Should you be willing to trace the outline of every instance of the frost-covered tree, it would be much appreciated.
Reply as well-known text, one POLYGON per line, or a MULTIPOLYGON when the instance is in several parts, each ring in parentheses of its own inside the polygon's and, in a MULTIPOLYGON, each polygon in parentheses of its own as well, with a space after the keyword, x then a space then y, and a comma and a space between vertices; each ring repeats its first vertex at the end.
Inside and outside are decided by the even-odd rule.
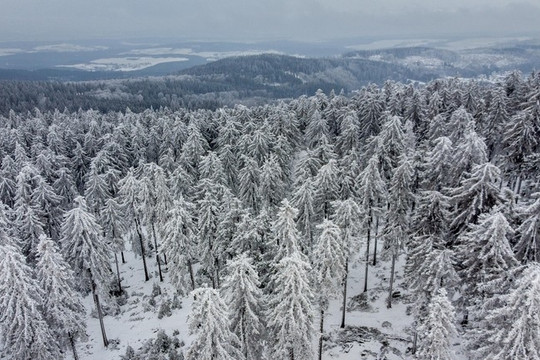
POLYGON ((122 290, 117 253, 121 254, 122 263, 125 263, 124 252, 125 247, 124 240, 124 235, 127 230, 128 221, 125 217, 124 209, 114 198, 110 198, 105 202, 104 206, 101 210, 100 216, 98 220, 103 230, 105 240, 110 244, 110 248, 114 253, 118 284, 118 289, 121 293, 122 290))
POLYGON ((455 237, 465 230, 468 224, 475 224, 480 214, 489 212, 493 208, 501 203, 500 186, 500 172, 499 168, 489 162, 473 167, 471 174, 463 180, 460 186, 451 190, 451 201, 454 206, 450 228, 455 237))
POLYGON ((217 234, 220 217, 221 205, 221 201, 223 197, 222 188, 218 185, 208 181, 203 184, 205 189, 203 198, 197 202, 197 213, 198 245, 199 259, 203 270, 210 279, 214 288, 218 288, 220 283, 220 265, 221 252, 224 248, 223 244, 217 234))
POLYGON ((540 266, 534 262, 527 265, 522 274, 515 283, 509 294, 503 295, 501 300, 504 305, 490 311, 486 317, 487 326, 476 333, 471 344, 476 347, 474 351, 475 358, 500 360, 507 359, 525 359, 536 360, 540 359, 540 314, 538 310, 540 306, 540 266))
POLYGON ((168 260, 168 267, 172 282, 180 293, 188 293, 187 289, 195 290, 195 281, 193 271, 193 260, 195 257, 195 237, 196 231, 193 219, 194 205, 180 196, 174 203, 168 215, 168 219, 163 229, 163 248, 168 260), (189 275, 189 283, 187 278, 189 275))
POLYGON ((109 258, 110 250, 109 245, 103 240, 101 227, 97 222, 94 216, 88 209, 84 197, 78 197, 74 200, 77 206, 65 214, 60 240, 63 255, 73 270, 78 280, 77 285, 84 292, 92 291, 101 327, 104 345, 108 347, 108 340, 105 331, 99 294, 107 296, 109 292, 109 285, 112 272, 110 268, 109 258))
POLYGON ((314 204, 315 193, 313 181, 310 177, 297 188, 293 195, 291 202, 292 206, 298 209, 297 221, 304 238, 305 246, 311 249, 313 248, 314 224, 315 213, 314 204))
POLYGON ((345 324, 346 302, 347 294, 347 283, 349 272, 349 261, 352 254, 359 250, 359 235, 361 232, 361 211, 356 201, 352 198, 341 201, 336 201, 332 203, 334 210, 332 217, 333 222, 339 227, 341 231, 344 256, 343 289, 341 328, 344 328, 345 324))
POLYGON ((518 258, 525 262, 531 261, 538 262, 540 261, 540 193, 532 194, 537 198, 533 203, 527 206, 523 206, 518 209, 518 216, 522 221, 518 228, 516 229, 517 241, 514 246, 514 250, 518 258))
POLYGON ((297 229, 297 225, 295 220, 299 211, 291 206, 287 199, 285 199, 281 202, 281 206, 279 209, 275 220, 272 225, 272 232, 274 243, 273 243, 275 254, 274 259, 275 263, 279 263, 283 258, 300 251, 300 243, 299 245, 300 235, 297 229))
POLYGON ((186 360, 244 360, 245 358, 239 348, 239 339, 230 329, 229 310, 217 290, 209 288, 200 288, 193 291, 191 294, 195 299, 188 320, 189 331, 191 335, 195 335, 195 337, 186 353, 186 360))
POLYGON ((277 271, 274 278, 275 289, 269 300, 269 309, 267 315, 268 326, 271 331, 271 340, 270 349, 273 356, 280 359, 301 360, 311 360, 313 355, 312 346, 314 309, 313 308, 313 294, 310 284, 309 275, 312 270, 308 262, 304 260, 300 253, 296 251, 280 260, 277 266, 277 271))
POLYGON ((85 309, 80 300, 79 294, 75 292, 74 287, 75 279, 72 271, 61 255, 57 250, 53 241, 42 234, 39 241, 37 252, 38 261, 36 265, 37 280, 41 289, 46 296, 43 297, 42 307, 44 310, 44 317, 56 339, 57 344, 64 349, 69 345, 73 351, 74 359, 78 358, 75 346, 75 341, 80 338, 84 338, 86 325, 84 321, 85 309))
POLYGON ((368 281, 369 254, 372 226, 374 220, 382 214, 382 207, 386 194, 386 187, 379 171, 379 160, 375 157, 370 158, 366 167, 359 175, 357 179, 357 192, 359 200, 359 204, 362 214, 362 233, 366 233, 366 258, 364 284, 364 292, 367 291, 368 281))
POLYGON ((424 167, 425 171, 423 178, 423 188, 440 191, 445 187, 450 186, 455 175, 452 173, 454 152, 453 145, 450 139, 446 137, 440 137, 435 139, 433 148, 428 152, 424 167))
POLYGON ((467 285, 468 293, 486 298, 490 297, 498 289, 492 289, 489 285, 491 281, 501 277, 507 272, 518 265, 518 263, 510 246, 509 238, 514 232, 503 214, 499 211, 495 211, 489 214, 484 214, 480 216, 478 225, 471 225, 469 231, 463 235, 458 255, 459 258, 463 264, 462 277, 467 280, 467 285))
POLYGON ((88 174, 87 179, 85 185, 85 189, 84 193, 90 210, 92 211, 95 216, 99 216, 100 209, 104 206, 105 202, 111 197, 104 175, 100 174, 94 166, 92 166, 88 174))
POLYGON ((331 220, 326 219, 317 227, 322 231, 313 253, 312 258, 315 270, 314 288, 316 289, 320 315, 320 327, 318 356, 319 360, 322 359, 322 353, 324 326, 324 317, 329 305, 329 300, 337 295, 345 272, 346 258, 345 244, 342 237, 340 228, 331 220))
POLYGON ((17 359, 45 360, 62 358, 57 342, 54 338, 42 314, 43 309, 41 302, 46 295, 40 288, 31 268, 27 265, 23 255, 16 246, 2 244, 0 248, 0 271, 3 275, 0 279, 0 327, 0 340, 3 345, 1 353, 5 356, 17 359))
POLYGON ((240 198, 246 206, 252 208, 256 213, 260 208, 260 195, 259 191, 260 177, 260 170, 256 161, 252 158, 245 156, 241 156, 244 165, 239 172, 239 187, 238 187, 240 198))
POLYGON ((272 209, 276 208, 279 204, 284 195, 286 187, 285 176, 276 156, 277 155, 271 154, 264 162, 261 168, 260 175, 260 183, 259 194, 260 194, 263 206, 272 209))
POLYGON ((263 306, 264 304, 264 299, 260 284, 258 275, 251 259, 246 254, 242 254, 229 262, 227 266, 228 274, 225 279, 221 290, 225 300, 229 304, 231 325, 231 329, 240 341, 240 349, 245 359, 261 359, 264 349, 264 338, 265 334, 263 306))
POLYGON ((131 233, 132 243, 134 251, 142 257, 144 272, 146 282, 150 279, 146 262, 146 247, 142 232, 140 207, 139 194, 141 185, 134 175, 133 169, 130 169, 124 178, 119 182, 119 201, 125 212, 126 219, 128 220, 128 227, 135 227, 135 234, 131 233))
POLYGON ((403 157, 400 162, 400 164, 395 170, 390 186, 388 200, 388 208, 385 226, 383 230, 384 246, 384 253, 389 254, 392 260, 387 307, 391 307, 393 285, 395 269, 395 263, 402 250, 405 246, 408 240, 409 218, 409 211, 414 200, 414 195, 411 189, 414 171, 411 164, 407 158, 403 157))
POLYGON ((423 323, 419 329, 419 350, 416 356, 417 359, 428 360, 454 360, 456 357, 451 348, 451 342, 453 337, 457 335, 455 323, 455 311, 447 296, 446 290, 442 287, 432 299, 428 307, 427 316, 423 323))
POLYGON ((328 218, 330 214, 330 203, 338 198, 339 184, 339 172, 336 160, 332 159, 320 168, 314 179, 314 187, 315 191, 314 204, 316 210, 321 216, 324 219, 328 218))

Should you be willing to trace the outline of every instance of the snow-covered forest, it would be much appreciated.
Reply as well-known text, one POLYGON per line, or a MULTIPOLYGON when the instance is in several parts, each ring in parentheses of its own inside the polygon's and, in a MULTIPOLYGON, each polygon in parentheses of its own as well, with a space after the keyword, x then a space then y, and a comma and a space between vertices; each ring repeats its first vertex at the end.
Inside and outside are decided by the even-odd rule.
POLYGON ((96 111, 11 113, 0 121, 0 358, 13 360, 88 359, 250 360, 255 359, 540 359, 540 87, 540 74, 525 76, 515 72, 493 83, 455 78, 441 79, 419 86, 390 82, 368 86, 350 95, 322 92, 267 106, 173 111, 166 109, 101 113, 96 111))

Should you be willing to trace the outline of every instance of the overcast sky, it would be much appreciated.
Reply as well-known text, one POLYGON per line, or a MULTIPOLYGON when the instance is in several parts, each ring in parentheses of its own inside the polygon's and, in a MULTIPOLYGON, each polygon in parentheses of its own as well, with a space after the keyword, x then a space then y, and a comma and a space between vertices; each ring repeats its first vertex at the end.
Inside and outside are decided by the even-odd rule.
POLYGON ((434 37, 453 35, 483 35, 504 36, 524 34, 540 34, 540 0, 513 1, 509 0, 0 0, 0 41, 19 40, 69 40, 103 38, 165 37, 195 39, 238 40, 288 39, 295 40, 325 40, 337 38, 382 36, 387 37, 403 36, 434 37))

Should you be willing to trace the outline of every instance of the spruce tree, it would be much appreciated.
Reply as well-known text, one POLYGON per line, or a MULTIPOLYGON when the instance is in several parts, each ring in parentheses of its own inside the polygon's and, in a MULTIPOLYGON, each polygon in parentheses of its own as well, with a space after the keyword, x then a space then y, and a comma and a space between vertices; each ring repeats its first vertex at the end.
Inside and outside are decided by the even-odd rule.
POLYGON ((85 329, 86 325, 83 318, 85 314, 85 309, 80 300, 79 294, 75 292, 74 287, 75 279, 72 271, 61 255, 57 250, 53 241, 42 234, 37 251, 38 261, 36 265, 37 279, 41 289, 46 296, 43 299, 42 306, 44 310, 44 317, 55 337, 58 345, 64 350, 69 344, 73 352, 74 359, 79 359, 75 347, 75 341, 80 338, 86 338, 85 329))
POLYGON ((58 359, 62 357, 57 344, 43 315, 42 299, 46 296, 34 276, 32 269, 27 264, 19 249, 12 245, 0 245, 0 271, 3 275, 0 279, 0 328, 0 339, 3 346, 2 352, 4 356, 8 356, 14 359, 24 359, 41 360, 58 359))
POLYGON ((263 305, 264 299, 260 284, 258 275, 251 259, 246 254, 242 254, 229 262, 227 266, 228 271, 228 275, 225 279, 221 290, 225 300, 229 304, 230 310, 231 329, 240 341, 240 350, 246 359, 261 359, 264 349, 264 339, 265 335, 263 305))
POLYGON ((324 326, 324 317, 329 305, 329 300, 339 292, 339 288, 345 272, 346 260, 345 244, 342 237, 340 228, 330 220, 326 219, 317 227, 322 231, 312 256, 315 269, 315 288, 317 292, 317 301, 319 306, 320 318, 320 327, 318 355, 319 360, 322 360, 322 353, 324 326))
POLYGON ((313 294, 309 280, 309 274, 312 270, 310 266, 296 250, 279 261, 274 279, 275 289, 269 300, 269 309, 267 315, 268 326, 271 330, 271 353, 277 358, 295 360, 311 360, 313 355, 312 346, 314 309, 313 308, 313 294))
POLYGON ((195 290, 191 293, 194 298, 191 313, 188 319, 189 333, 196 336, 186 353, 186 360, 243 360, 245 359, 239 348, 239 341, 237 336, 230 330, 231 324, 229 318, 229 311, 218 291, 214 289, 204 287, 195 290))
POLYGON ((456 336, 457 332, 455 324, 455 312, 453 307, 447 296, 446 290, 442 287, 432 299, 428 307, 427 316, 419 330, 420 335, 419 344, 419 350, 416 357, 417 359, 428 360, 436 359, 441 360, 454 360, 456 357, 451 348, 452 337, 456 336))
POLYGON ((85 199, 82 197, 75 198, 76 207, 65 214, 60 241, 64 257, 74 271, 75 275, 79 280, 77 284, 80 289, 86 292, 91 291, 93 295, 98 315, 100 322, 104 346, 108 347, 108 340, 105 331, 99 294, 107 296, 109 289, 109 283, 112 272, 110 268, 109 259, 110 249, 107 243, 103 241, 101 227, 97 222, 93 214, 88 210, 85 199))

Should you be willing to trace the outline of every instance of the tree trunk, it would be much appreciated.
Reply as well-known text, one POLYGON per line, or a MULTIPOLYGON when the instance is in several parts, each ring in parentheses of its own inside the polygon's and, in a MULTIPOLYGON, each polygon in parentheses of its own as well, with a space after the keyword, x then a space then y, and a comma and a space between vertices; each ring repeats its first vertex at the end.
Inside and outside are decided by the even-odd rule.
POLYGON ((138 236, 141 248, 141 254, 143 262, 144 271, 145 275, 145 281, 147 281, 151 278, 149 278, 145 255, 146 257, 143 239, 142 235, 138 218, 135 216, 136 231, 137 231, 138 236))
POLYGON ((119 290, 119 293, 122 293, 121 279, 119 270, 119 266, 117 254, 115 252, 114 257, 115 255, 115 261, 117 274, 117 278, 119 290))
POLYGON ((152 232, 154 243, 156 255, 156 259, 158 267, 160 282, 163 282, 163 277, 162 272, 160 259, 159 255, 158 246, 155 229, 154 223, 152 221, 152 232))
POLYGON ((74 360, 79 360, 78 354, 76 350, 75 343, 75 341, 72 334, 70 333, 68 333, 68 335, 70 343, 71 349, 72 349, 73 355, 74 360))
POLYGON ((380 218, 376 217, 375 227, 374 242, 374 247, 373 262, 373 266, 376 266, 377 260, 377 249, 378 237, 378 233, 379 219, 380 218))
POLYGON ((390 279, 389 294, 387 304, 387 308, 391 308, 392 306, 392 295, 394 279, 395 266, 396 256, 395 254, 392 254, 392 261, 390 279))
POLYGON ((417 349, 418 334, 416 330, 415 330, 413 339, 413 343, 411 351, 411 354, 415 355, 414 354, 416 353, 417 349))
POLYGON ((90 269, 88 269, 88 271, 90 275, 92 287, 92 291, 97 312, 101 330, 103 341, 105 347, 108 347, 109 342, 107 337, 103 320, 103 316, 101 307, 99 297, 96 291, 96 285, 93 279, 90 269))
POLYGON ((348 270, 348 265, 349 259, 347 258, 346 257, 345 268, 343 283, 343 291, 342 312, 342 316, 341 323, 340 327, 343 328, 345 327, 346 305, 347 290, 348 270))
POLYGON ((188 260, 188 264, 187 264, 190 276, 191 283, 192 287, 192 290, 195 290, 195 282, 194 278, 193 269, 192 265, 191 260, 188 260))
POLYGON ((124 253, 125 252, 121 251, 121 255, 122 263, 125 264, 126 262, 125 258, 124 253))
POLYGON ((371 210, 370 212, 368 221, 367 236, 367 243, 366 256, 365 273, 364 292, 367 292, 368 288, 368 278, 369 258, 370 239, 371 229, 371 210))
POLYGON ((322 360, 322 354, 323 342, 324 322, 324 311, 321 306, 320 315, 320 328, 319 343, 318 360, 322 360))

